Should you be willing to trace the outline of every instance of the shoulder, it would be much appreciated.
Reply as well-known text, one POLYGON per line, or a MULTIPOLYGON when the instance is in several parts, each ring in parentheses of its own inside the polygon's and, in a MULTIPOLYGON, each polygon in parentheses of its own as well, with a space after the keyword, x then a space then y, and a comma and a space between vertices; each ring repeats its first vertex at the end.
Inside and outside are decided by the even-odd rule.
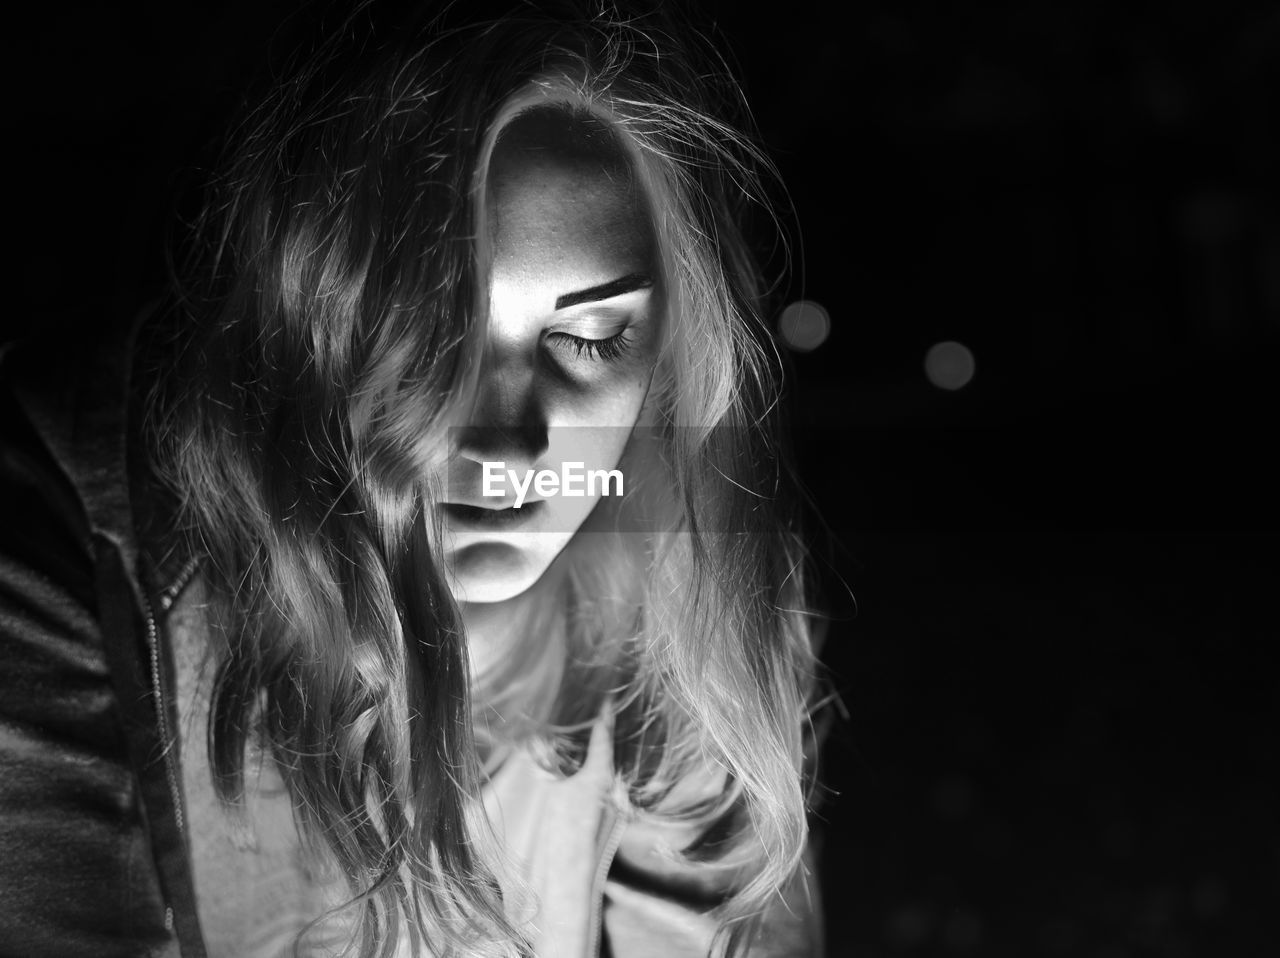
POLYGON ((4 485, 35 477, 51 492, 50 504, 61 524, 73 527, 80 545, 90 553, 94 537, 106 538, 120 553, 127 568, 150 579, 148 592, 160 593, 188 560, 174 548, 168 498, 150 471, 143 436, 141 395, 147 384, 138 380, 138 348, 161 311, 158 303, 152 303, 133 314, 70 328, 52 327, 5 345, 0 355, 0 441, 9 468, 4 485))
POLYGON ((124 482, 90 470, 81 452, 88 443, 75 418, 82 400, 76 362, 62 363, 49 350, 26 347, 5 350, 0 378, 0 663, 0 769, 0 805, 22 813, 0 815, 0 843, 6 866, 0 875, 0 925, 17 930, 18 951, 68 954, 155 953, 169 940, 130 752, 128 728, 122 719, 117 672, 102 626, 96 544, 99 533, 86 506, 88 487, 124 482), (94 895, 72 895, 66 891, 76 880, 92 882, 94 895))

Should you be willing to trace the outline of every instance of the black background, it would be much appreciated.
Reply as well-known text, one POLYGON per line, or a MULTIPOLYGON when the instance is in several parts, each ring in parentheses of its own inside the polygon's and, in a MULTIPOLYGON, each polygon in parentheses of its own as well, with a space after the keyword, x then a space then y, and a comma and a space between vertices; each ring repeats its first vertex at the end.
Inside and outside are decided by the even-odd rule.
MULTIPOLYGON (((1271 4, 1123 5, 1088 0, 979 5, 882 1, 849 7, 792 1, 770 16, 748 15, 729 3, 702 3, 738 64, 759 124, 792 195, 804 267, 781 299, 813 298, 831 312, 833 333, 817 352, 793 357, 789 384, 801 470, 832 536, 815 550, 835 620, 825 650, 847 712, 827 743, 823 876, 831 955, 1235 956, 1255 954, 1274 938, 1263 921, 1279 913, 1276 747, 1276 534, 1273 394, 1280 355, 1280 212, 1277 201, 1280 17, 1271 4), (956 393, 930 386, 921 363, 930 344, 950 338, 975 353, 976 377, 956 393)), ((20 298, 5 331, 100 322, 145 303, 164 283, 164 247, 232 113, 294 46, 314 35, 317 4, 239 0, 215 4, 49 5, 11 39, 21 80, 8 98, 9 154, 19 162, 8 187, 20 298)))

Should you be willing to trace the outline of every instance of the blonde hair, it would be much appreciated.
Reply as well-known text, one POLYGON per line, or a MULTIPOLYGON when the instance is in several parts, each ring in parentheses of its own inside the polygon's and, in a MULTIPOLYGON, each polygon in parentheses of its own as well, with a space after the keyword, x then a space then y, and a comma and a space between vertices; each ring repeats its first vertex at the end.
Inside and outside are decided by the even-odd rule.
POLYGON ((304 832, 331 852, 352 887, 361 956, 391 956, 401 934, 441 955, 529 948, 505 916, 497 883, 468 840, 481 778, 474 745, 464 629, 440 570, 430 490, 425 485, 474 386, 484 325, 483 202, 489 155, 507 125, 530 110, 559 110, 610 130, 645 190, 657 234, 670 331, 652 393, 655 484, 671 507, 665 525, 645 536, 580 532, 529 596, 537 629, 517 661, 476 689, 477 708, 502 703, 517 713, 514 737, 566 772, 582 760, 591 722, 607 699, 615 709, 615 765, 632 803, 642 813, 725 825, 689 857, 741 862, 751 876, 721 907, 718 946, 731 953, 749 942, 754 919, 799 866, 806 838, 806 737, 816 671, 794 498, 776 421, 778 365, 761 322, 762 289, 740 222, 747 204, 760 204, 765 157, 727 119, 743 106, 722 62, 661 26, 603 11, 565 19, 524 12, 478 27, 413 34, 352 69, 327 45, 241 128, 200 226, 192 285, 185 291, 180 359, 153 398, 157 463, 182 498, 186 528, 206 554, 226 638, 208 728, 216 783, 228 801, 241 796, 246 739, 261 734, 282 769, 304 832), (723 785, 711 800, 681 801, 677 784, 717 768, 723 785))

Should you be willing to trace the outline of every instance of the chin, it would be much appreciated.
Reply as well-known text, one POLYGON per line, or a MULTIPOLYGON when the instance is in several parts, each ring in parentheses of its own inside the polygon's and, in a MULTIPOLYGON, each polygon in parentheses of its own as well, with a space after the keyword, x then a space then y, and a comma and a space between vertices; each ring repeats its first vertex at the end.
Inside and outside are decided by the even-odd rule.
POLYGON ((543 550, 518 547, 507 542, 492 541, 467 545, 451 553, 447 560, 450 587, 455 599, 460 603, 499 603, 515 598, 537 583, 560 550, 555 550, 544 556, 543 550))

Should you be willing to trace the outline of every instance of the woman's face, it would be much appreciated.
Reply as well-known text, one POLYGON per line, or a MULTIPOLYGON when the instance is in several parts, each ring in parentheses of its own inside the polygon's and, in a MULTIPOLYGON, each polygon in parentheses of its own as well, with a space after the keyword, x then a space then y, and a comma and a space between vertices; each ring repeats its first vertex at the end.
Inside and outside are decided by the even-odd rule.
POLYGON ((599 501, 606 483, 585 481, 590 472, 617 468, 631 431, 641 414, 656 360, 663 317, 651 222, 644 197, 627 164, 604 130, 544 109, 520 117, 507 127, 492 154, 486 200, 491 251, 487 337, 477 399, 469 426, 460 431, 443 508, 447 568, 455 596, 462 602, 500 602, 522 593, 539 579, 599 501), (580 495, 555 491, 545 475, 539 487, 536 472, 550 472, 580 495))

